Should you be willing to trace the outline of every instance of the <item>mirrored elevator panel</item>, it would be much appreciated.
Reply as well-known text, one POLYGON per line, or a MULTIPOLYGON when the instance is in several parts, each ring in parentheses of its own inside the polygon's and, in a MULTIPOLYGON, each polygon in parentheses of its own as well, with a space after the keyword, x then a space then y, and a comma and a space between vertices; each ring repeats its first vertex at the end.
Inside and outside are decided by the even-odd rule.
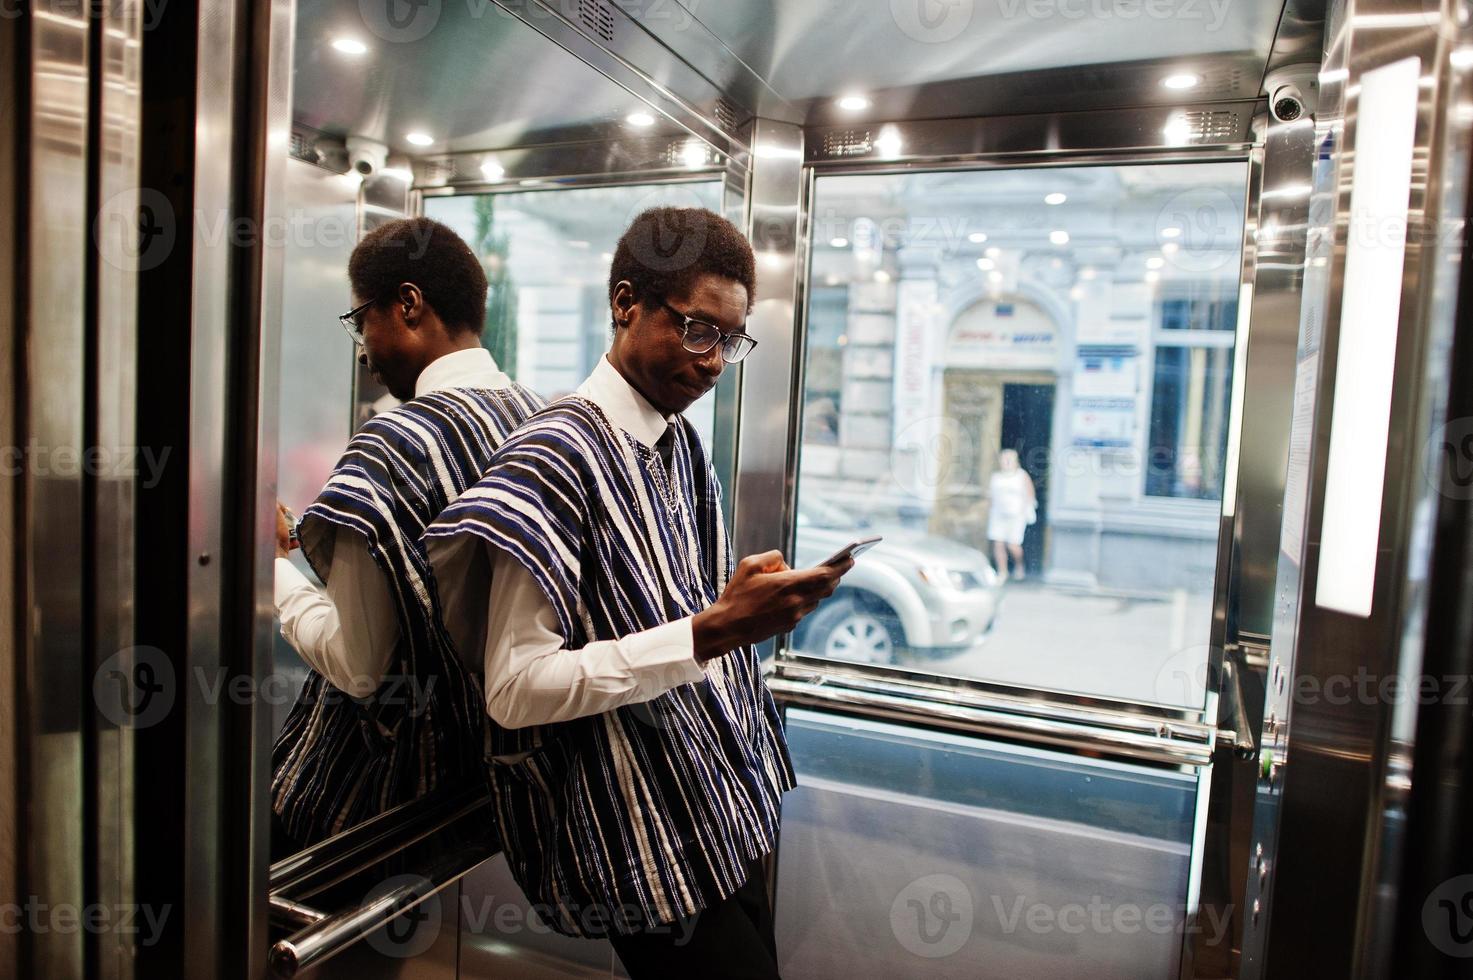
POLYGON ((1189 707, 1202 706, 1237 342, 1246 164, 1227 162, 819 176, 814 185, 796 522, 797 562, 809 564, 857 536, 884 536, 794 638, 792 652, 831 660, 885 665, 1040 689, 1189 707))

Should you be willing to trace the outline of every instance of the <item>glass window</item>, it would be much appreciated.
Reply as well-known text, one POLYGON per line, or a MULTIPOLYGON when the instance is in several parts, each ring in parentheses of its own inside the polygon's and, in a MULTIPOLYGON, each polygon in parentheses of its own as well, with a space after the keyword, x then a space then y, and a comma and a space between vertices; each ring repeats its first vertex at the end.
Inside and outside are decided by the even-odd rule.
POLYGON ((1185 706, 1202 705, 1232 378, 1246 166, 1239 162, 820 176, 814 186, 795 558, 802 565, 821 559, 859 535, 885 536, 790 641, 793 653, 1041 688, 1185 706))
MULTIPOLYGON (((607 294, 608 269, 616 243, 636 215, 649 208, 664 206, 701 207, 720 212, 721 182, 707 181, 575 188, 425 198, 424 213, 456 230, 482 259, 491 285, 483 342, 508 374, 550 400, 572 391, 584 380, 609 347, 611 326, 607 294)), ((710 446, 712 434, 714 399, 709 393, 686 413, 710 446)))

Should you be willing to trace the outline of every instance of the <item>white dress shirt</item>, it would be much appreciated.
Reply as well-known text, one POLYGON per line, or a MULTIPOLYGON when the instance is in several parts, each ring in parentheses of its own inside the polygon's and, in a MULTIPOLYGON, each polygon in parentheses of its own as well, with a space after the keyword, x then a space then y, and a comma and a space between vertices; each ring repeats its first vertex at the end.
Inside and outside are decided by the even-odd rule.
MULTIPOLYGON (((335 529, 326 593, 313 585, 287 558, 275 559, 275 605, 283 636, 309 665, 340 690, 353 697, 367 697, 376 691, 389 667, 399 636, 393 596, 383 572, 371 557, 363 537, 344 528, 335 529)), ((436 359, 422 371, 415 385, 415 397, 450 388, 494 389, 509 386, 512 380, 500 370, 489 352, 479 347, 456 351, 436 359)))
MULTIPOLYGON (((617 639, 590 642, 578 650, 566 650, 554 608, 529 571, 502 549, 485 543, 491 576, 484 637, 466 637, 461 650, 475 649, 477 640, 483 645, 487 714, 504 728, 518 728, 573 719, 652 699, 671 688, 703 679, 705 670, 695 659, 691 616, 617 639)), ((576 393, 595 403, 614 425, 625 430, 646 446, 653 447, 675 417, 663 417, 604 357, 576 393)), ((445 610, 461 599, 442 590, 445 610)))

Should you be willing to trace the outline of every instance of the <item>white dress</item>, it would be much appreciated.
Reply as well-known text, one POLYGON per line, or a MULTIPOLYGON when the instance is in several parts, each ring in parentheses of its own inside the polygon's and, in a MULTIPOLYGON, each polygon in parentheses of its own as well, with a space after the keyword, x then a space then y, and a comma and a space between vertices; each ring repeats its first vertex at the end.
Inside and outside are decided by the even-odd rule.
POLYGON ((989 486, 990 507, 988 517, 987 538, 1013 545, 1021 545, 1026 531, 1029 508, 1026 472, 1020 468, 1009 471, 998 470, 991 475, 989 486))

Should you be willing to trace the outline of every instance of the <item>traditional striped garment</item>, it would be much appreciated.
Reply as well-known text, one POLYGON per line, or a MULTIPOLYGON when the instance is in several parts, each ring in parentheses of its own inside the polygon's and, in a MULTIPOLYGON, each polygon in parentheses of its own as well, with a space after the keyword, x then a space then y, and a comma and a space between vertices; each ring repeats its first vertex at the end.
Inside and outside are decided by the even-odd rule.
MULTIPOLYGON (((553 928, 570 935, 598 936, 672 922, 727 897, 743 883, 748 861, 770 851, 778 828, 780 796, 796 784, 777 710, 761 676, 756 652, 749 646, 710 662, 703 682, 678 686, 649 701, 566 722, 509 731, 488 721, 491 754, 526 758, 490 766, 500 833, 514 876, 532 902, 554 912, 553 928)), ((530 571, 554 608, 568 650, 641 631, 697 613, 717 600, 733 568, 715 475, 691 425, 678 419, 669 473, 657 453, 611 423, 593 402, 571 395, 533 416, 497 453, 486 476, 443 513, 427 530, 427 550, 438 575, 453 575, 486 541, 508 552, 530 571)))
POLYGON ((491 389, 451 388, 425 394, 366 422, 352 439, 321 494, 303 516, 301 540, 307 561, 326 582, 337 528, 362 534, 394 597, 400 636, 384 682, 372 697, 354 701, 312 670, 273 749, 273 805, 290 835, 306 845, 437 787, 471 779, 483 780, 483 702, 477 681, 463 667, 442 627, 438 600, 420 542, 424 527, 482 474, 497 447, 515 427, 544 404, 540 397, 519 385, 491 389))

